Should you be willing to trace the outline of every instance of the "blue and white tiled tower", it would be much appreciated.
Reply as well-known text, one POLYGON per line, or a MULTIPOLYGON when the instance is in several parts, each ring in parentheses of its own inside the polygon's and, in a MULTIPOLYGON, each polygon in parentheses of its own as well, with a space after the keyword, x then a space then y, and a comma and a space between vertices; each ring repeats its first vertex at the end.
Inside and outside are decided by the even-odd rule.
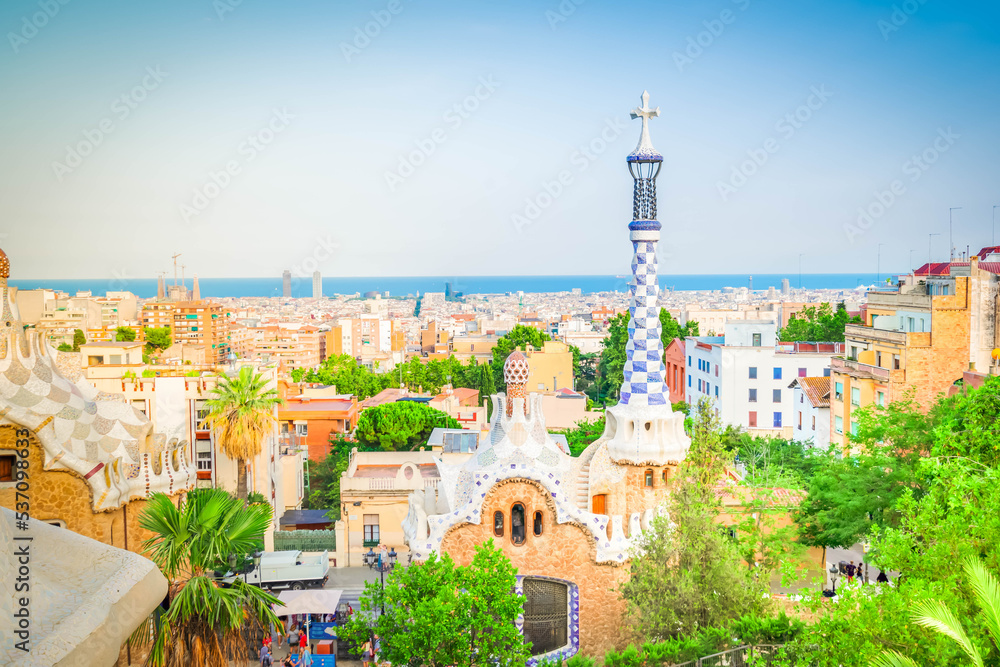
POLYGON ((665 370, 663 360, 664 350, 661 339, 658 301, 657 259, 656 250, 660 235, 661 224, 656 220, 656 180, 664 158, 653 147, 649 137, 648 120, 659 115, 659 108, 650 109, 648 91, 642 94, 643 106, 631 111, 631 118, 642 118, 642 132, 636 149, 628 155, 627 162, 634 181, 633 204, 633 219, 629 226, 633 249, 629 331, 624 370, 624 380, 620 392, 621 404, 669 405, 669 391, 664 382, 665 370))
POLYGON ((642 95, 642 106, 631 111, 631 118, 642 118, 642 131, 637 147, 626 159, 634 181, 633 216, 629 229, 634 251, 632 263, 633 278, 630 288, 630 315, 623 382, 618 405, 609 407, 606 412, 606 429, 602 438, 606 443, 611 459, 619 463, 663 465, 683 459, 691 443, 683 428, 683 414, 673 412, 669 400, 669 390, 665 383, 664 350, 661 338, 660 309, 658 305, 657 250, 661 226, 656 219, 656 182, 664 157, 654 149, 649 136, 648 120, 659 115, 659 108, 649 108, 649 94, 645 91, 642 95))

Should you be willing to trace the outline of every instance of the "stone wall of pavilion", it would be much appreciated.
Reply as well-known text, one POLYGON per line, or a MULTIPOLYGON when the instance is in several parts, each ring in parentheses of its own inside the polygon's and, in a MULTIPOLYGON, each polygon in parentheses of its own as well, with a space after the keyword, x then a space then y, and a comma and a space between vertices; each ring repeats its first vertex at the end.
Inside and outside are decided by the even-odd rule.
POLYGON ((606 651, 623 647, 630 638, 623 622, 625 603, 619 597, 617 587, 628 578, 628 566, 595 563, 596 552, 592 536, 579 526, 572 524, 556 524, 554 503, 550 495, 539 485, 529 480, 515 479, 493 485, 482 503, 482 524, 460 524, 446 534, 441 545, 441 551, 450 555, 456 563, 466 565, 472 561, 475 546, 493 538, 496 545, 502 548, 520 575, 562 579, 577 585, 580 593, 579 612, 580 652, 585 655, 603 658, 606 651), (514 545, 511 540, 510 513, 512 505, 517 502, 524 503, 526 520, 526 539, 523 545, 514 545), (493 531, 493 516, 497 510, 505 515, 504 537, 495 537, 493 531), (543 525, 541 537, 533 535, 533 516, 536 511, 542 511, 543 525))
MULTIPOLYGON (((29 430, 28 458, 30 517, 44 522, 62 521, 67 529, 106 544, 142 554, 142 541, 150 537, 151 533, 140 528, 139 517, 147 502, 140 499, 130 501, 123 508, 103 513, 95 513, 92 508, 91 488, 83 479, 73 472, 60 470, 44 470, 44 449, 34 433, 29 430), (128 517, 127 544, 124 526, 124 516, 128 517)), ((16 511, 16 491, 14 483, 1 483, 0 488, 0 506, 16 511)), ((0 451, 16 449, 16 428, 10 425, 0 425, 0 451)))

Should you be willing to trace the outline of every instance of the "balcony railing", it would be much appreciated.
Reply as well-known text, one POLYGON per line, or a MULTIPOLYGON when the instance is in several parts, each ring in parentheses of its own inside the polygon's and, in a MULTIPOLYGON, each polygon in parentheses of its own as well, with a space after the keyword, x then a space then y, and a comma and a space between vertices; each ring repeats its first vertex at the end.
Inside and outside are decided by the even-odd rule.
POLYGON ((848 339, 857 339, 872 340, 889 343, 902 346, 906 345, 906 333, 899 331, 885 330, 859 325, 849 324, 845 326, 845 337, 848 339))
POLYGON ((890 370, 838 357, 831 358, 831 371, 835 373, 849 374, 850 375, 871 378, 886 382, 890 380, 890 370))

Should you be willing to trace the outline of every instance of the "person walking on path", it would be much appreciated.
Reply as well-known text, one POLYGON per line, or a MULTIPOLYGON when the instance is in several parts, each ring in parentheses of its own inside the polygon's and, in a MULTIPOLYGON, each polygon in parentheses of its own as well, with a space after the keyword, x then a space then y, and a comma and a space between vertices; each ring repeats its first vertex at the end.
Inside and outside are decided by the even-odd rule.
POLYGON ((292 625, 289 631, 288 638, 289 651, 291 655, 295 655, 298 653, 299 641, 299 633, 296 625, 292 625))
POLYGON ((368 667, 373 660, 373 651, 372 642, 369 640, 364 643, 362 650, 362 654, 361 658, 363 667, 368 667))
POLYGON ((300 656, 299 667, 313 667, 314 661, 309 647, 308 640, 302 645, 302 650, 300 656))
POLYGON ((846 567, 847 573, 846 571, 847 577, 849 582, 853 582, 856 572, 856 567, 852 559, 846 567))

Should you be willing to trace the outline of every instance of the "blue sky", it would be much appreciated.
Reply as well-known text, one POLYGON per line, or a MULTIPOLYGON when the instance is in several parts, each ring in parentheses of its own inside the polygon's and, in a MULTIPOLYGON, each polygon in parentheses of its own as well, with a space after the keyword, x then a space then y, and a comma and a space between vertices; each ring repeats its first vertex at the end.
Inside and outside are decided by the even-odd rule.
POLYGON ((948 258, 948 208, 954 206, 955 247, 988 245, 998 190, 1000 11, 996 3, 715 0, 703 2, 452 2, 385 0, 343 3, 206 0, 160 3, 8 0, 0 8, 0 71, 5 89, 0 160, 3 215, 0 238, 17 278, 152 277, 179 251, 190 277, 278 276, 283 268, 337 275, 615 274, 628 272, 631 181, 624 161, 641 129, 627 115, 645 88, 663 115, 650 123, 653 142, 666 159, 658 183, 662 273, 797 273, 800 252, 806 272, 874 272, 880 242, 882 272, 927 261, 929 232, 935 261, 948 258))

